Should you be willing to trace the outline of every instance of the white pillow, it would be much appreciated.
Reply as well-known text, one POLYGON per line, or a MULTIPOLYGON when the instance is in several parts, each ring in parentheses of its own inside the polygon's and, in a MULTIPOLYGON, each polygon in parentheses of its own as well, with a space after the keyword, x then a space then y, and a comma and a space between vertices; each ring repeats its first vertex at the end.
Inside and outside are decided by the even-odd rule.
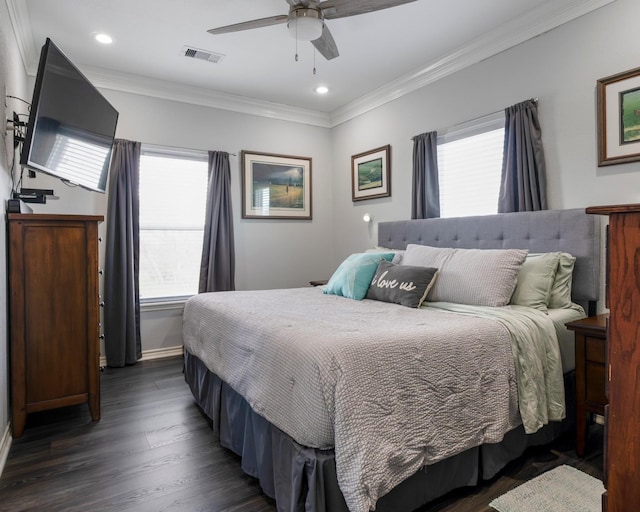
POLYGON ((444 264, 451 256, 454 250, 453 248, 442 248, 423 245, 408 244, 402 260, 402 264, 407 265, 432 267, 441 269, 444 264))
POLYGON ((516 285, 517 276, 528 253, 528 250, 512 249, 480 249, 440 248, 409 244, 402 261, 402 265, 416 265, 439 268, 438 277, 427 295, 427 301, 439 301, 482 306, 504 306, 508 304, 516 285))

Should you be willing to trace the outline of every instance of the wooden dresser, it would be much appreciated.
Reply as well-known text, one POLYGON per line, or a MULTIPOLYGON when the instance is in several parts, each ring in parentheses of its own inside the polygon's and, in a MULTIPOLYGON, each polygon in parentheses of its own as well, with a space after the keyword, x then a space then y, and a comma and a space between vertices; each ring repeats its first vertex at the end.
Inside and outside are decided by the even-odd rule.
POLYGON ((8 214, 9 308, 12 415, 12 433, 16 438, 22 435, 28 413, 88 402, 93 421, 100 419, 99 354, 98 223, 104 220, 101 216, 23 214, 8 214))
POLYGON ((607 392, 609 404, 606 409, 605 474, 606 491, 603 497, 603 511, 608 512, 630 512, 640 507, 640 344, 638 338, 640 334, 640 203, 629 205, 601 206, 587 208, 586 213, 609 215, 607 267, 607 303, 610 310, 608 339, 607 392))

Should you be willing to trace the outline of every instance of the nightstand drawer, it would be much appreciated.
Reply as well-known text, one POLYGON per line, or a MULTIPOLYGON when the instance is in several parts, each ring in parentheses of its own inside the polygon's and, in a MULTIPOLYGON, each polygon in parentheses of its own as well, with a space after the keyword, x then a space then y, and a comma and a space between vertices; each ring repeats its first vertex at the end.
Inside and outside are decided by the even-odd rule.
POLYGON ((586 360, 596 362, 605 365, 605 341, 601 338, 597 338, 589 336, 585 336, 586 354, 586 360))
POLYGON ((585 371, 586 369, 586 401, 596 404, 605 405, 607 402, 605 391, 605 369, 604 365, 596 364, 587 361, 585 371))

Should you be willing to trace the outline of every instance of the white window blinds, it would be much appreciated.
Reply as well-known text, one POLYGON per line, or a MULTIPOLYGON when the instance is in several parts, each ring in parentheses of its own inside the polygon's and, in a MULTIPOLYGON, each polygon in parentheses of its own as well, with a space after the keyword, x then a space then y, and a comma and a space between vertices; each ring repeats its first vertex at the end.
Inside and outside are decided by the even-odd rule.
POLYGON ((198 292, 198 286, 202 247, 208 174, 207 169, 207 153, 143 146, 140 164, 140 300, 166 300, 193 295, 198 292))
POLYGON ((504 113, 500 112, 453 128, 438 137, 438 161, 441 217, 453 217, 492 214, 497 213, 503 153, 504 135, 504 113))

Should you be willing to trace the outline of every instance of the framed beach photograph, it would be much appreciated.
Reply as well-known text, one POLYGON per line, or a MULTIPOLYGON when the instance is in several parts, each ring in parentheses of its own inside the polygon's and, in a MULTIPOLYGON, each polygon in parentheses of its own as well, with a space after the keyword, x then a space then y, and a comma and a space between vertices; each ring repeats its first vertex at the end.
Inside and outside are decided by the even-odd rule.
POLYGON ((640 161, 640 67, 632 70, 617 74, 597 81, 598 129, 598 165, 601 166, 640 161))
POLYGON ((310 157, 304 157, 252 152, 243 150, 241 154, 242 166, 242 218, 251 219, 289 219, 312 220, 312 161, 310 157))
POLYGON ((390 160, 391 146, 387 145, 382 147, 352 156, 352 201, 356 201, 375 198, 386 197, 391 196, 390 165, 390 160))

